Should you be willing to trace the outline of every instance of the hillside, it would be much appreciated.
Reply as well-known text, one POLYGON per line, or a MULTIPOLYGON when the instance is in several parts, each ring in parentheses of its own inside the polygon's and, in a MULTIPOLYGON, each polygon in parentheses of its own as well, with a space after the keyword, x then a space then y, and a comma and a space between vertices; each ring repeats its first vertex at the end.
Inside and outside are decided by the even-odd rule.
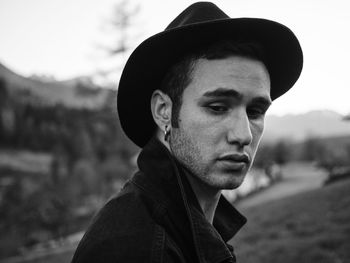
POLYGON ((240 209, 242 213, 246 215, 248 219, 248 223, 231 242, 234 246, 237 254, 238 262, 253 263, 290 263, 294 262, 303 263, 313 263, 320 262, 324 263, 339 262, 350 262, 350 179, 342 181, 319 189, 252 207, 240 209))
POLYGON ((111 98, 115 96, 115 91, 99 88, 95 86, 84 78, 77 78, 73 80, 63 81, 51 81, 51 82, 28 78, 19 75, 9 69, 0 63, 0 76, 6 83, 9 95, 17 102, 30 103, 36 105, 50 105, 61 104, 67 107, 78 108, 89 108, 91 109, 103 107, 111 98))
MULTIPOLYGON (((16 101, 25 102, 29 102, 36 105, 46 105, 61 104, 67 107, 76 108, 84 108, 97 109, 106 106, 114 105, 116 101, 116 91, 109 89, 96 87, 88 78, 79 78, 63 81, 46 81, 38 79, 27 78, 17 74, 0 63, 0 77, 6 81, 8 90, 12 98, 16 101)), ((274 142, 281 139, 287 139, 295 141, 301 141, 308 137, 334 137, 350 135, 350 122, 344 120, 344 116, 332 111, 323 110, 325 111, 312 111, 307 113, 294 115, 290 114, 282 116, 267 115, 266 120, 265 131, 263 139, 266 142, 274 142)))
MULTIPOLYGON (((246 208, 239 206, 239 210, 248 218, 248 222, 230 243, 234 245, 236 255, 239 262, 250 263, 319 263, 350 262, 350 179, 312 190, 265 203, 260 203, 256 206, 250 206, 246 208)), ((74 252, 74 248, 58 250, 56 253, 17 262, 36 263, 44 262, 48 263, 69 262, 74 252)))
POLYGON ((325 111, 312 111, 302 114, 298 114, 296 115, 290 114, 282 116, 268 115, 266 118, 264 140, 268 142, 271 141, 275 141, 282 138, 286 138, 290 140, 299 141, 309 137, 337 137, 346 135, 350 135, 350 122, 343 120, 343 116, 333 111, 323 110, 325 111))

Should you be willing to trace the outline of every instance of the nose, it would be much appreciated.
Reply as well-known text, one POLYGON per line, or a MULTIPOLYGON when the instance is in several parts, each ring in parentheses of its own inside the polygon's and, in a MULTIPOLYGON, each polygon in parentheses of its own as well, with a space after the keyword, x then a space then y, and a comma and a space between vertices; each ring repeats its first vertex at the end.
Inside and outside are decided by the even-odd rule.
POLYGON ((241 147, 248 145, 252 142, 252 134, 249 119, 246 112, 242 110, 243 111, 236 112, 232 117, 227 134, 227 140, 229 144, 236 144, 240 146, 241 147))

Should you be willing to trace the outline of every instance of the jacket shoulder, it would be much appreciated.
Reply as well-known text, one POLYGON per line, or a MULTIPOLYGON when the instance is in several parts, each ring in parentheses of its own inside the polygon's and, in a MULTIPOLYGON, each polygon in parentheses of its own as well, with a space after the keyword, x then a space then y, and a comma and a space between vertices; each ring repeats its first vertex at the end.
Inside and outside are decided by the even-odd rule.
POLYGON ((157 205, 152 202, 132 185, 128 185, 122 193, 108 202, 100 211, 94 219, 77 248, 72 262, 147 262, 162 262, 160 254, 164 252, 165 236, 165 230, 155 221, 152 209, 157 205))

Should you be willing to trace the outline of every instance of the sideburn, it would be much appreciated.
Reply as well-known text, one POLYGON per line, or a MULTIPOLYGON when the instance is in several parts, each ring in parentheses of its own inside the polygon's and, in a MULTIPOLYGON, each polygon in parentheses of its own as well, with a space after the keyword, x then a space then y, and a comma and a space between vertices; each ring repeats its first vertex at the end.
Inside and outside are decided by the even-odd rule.
POLYGON ((180 98, 180 101, 176 101, 173 105, 172 107, 171 120, 171 124, 173 128, 179 128, 179 116, 182 102, 180 98))

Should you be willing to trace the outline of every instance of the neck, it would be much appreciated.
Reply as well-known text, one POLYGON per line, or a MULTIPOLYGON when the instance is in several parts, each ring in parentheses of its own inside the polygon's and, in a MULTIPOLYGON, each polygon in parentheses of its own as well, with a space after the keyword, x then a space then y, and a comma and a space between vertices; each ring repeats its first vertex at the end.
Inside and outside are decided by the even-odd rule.
MULTIPOLYGON (((209 223, 213 224, 214 215, 221 195, 221 190, 215 189, 205 184, 199 180, 189 171, 184 167, 182 168, 186 171, 185 173, 195 194, 201 208, 206 218, 209 223)), ((157 136, 158 140, 171 152, 171 150, 168 142, 164 140, 164 137, 158 129, 157 136)))
POLYGON ((200 206, 206 218, 209 223, 213 224, 213 221, 216 209, 220 198, 221 192, 221 190, 214 189, 206 185, 195 177, 193 175, 186 173, 186 175, 196 196, 200 206))

